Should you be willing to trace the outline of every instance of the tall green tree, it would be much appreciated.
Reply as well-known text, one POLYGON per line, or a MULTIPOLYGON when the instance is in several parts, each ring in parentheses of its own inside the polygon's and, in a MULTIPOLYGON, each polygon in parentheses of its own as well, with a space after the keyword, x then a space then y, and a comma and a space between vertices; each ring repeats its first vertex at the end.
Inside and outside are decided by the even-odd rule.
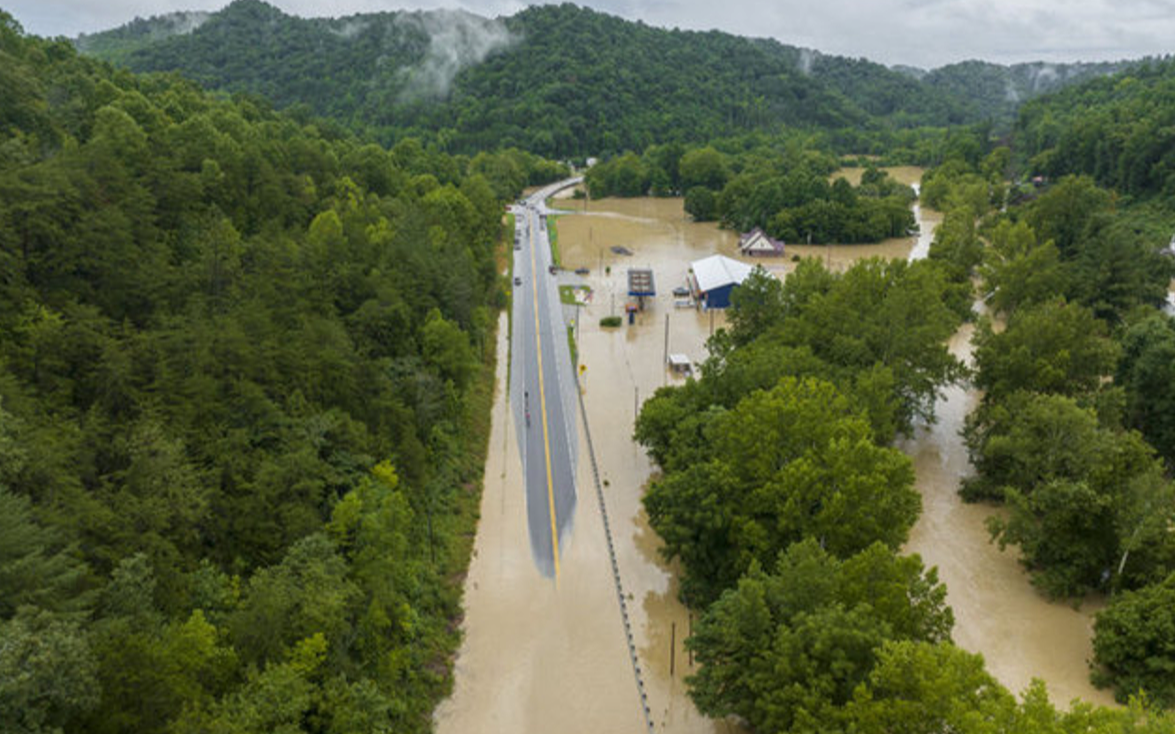
POLYGON ((1115 374, 1115 384, 1124 388, 1127 404, 1127 421, 1141 432, 1170 465, 1175 465, 1175 320, 1160 314, 1155 314, 1129 327, 1122 339, 1123 353, 1115 374))
POLYGON ((812 536, 837 555, 850 555, 878 540, 893 548, 901 544, 920 507, 909 462, 899 451, 874 445, 869 424, 832 385, 812 378, 801 380, 788 377, 770 391, 753 393, 729 412, 718 414, 709 430, 715 445, 709 459, 670 473, 652 485, 644 501, 652 525, 665 541, 665 556, 681 558, 684 566, 683 593, 695 603, 714 599, 756 560, 766 566, 789 544, 812 536))
POLYGON ((786 549, 772 574, 765 574, 756 567, 723 595, 704 613, 688 643, 702 668, 690 679, 691 695, 703 713, 713 716, 739 715, 756 728, 777 731, 807 731, 834 723, 858 686, 867 679, 887 640, 939 641, 948 638, 953 618, 944 603, 945 589, 938 584, 933 570, 925 571, 917 557, 901 558, 879 544, 841 562, 824 551, 812 538, 786 549))
POLYGON ((976 386, 985 391, 985 402, 999 401, 1016 391, 1028 390, 1068 395, 1088 394, 1097 389, 1103 377, 1112 373, 1119 354, 1119 346, 1107 337, 1105 326, 1085 307, 1062 300, 1054 300, 1017 312, 1009 321, 1005 330, 997 334, 989 320, 981 320, 973 336, 977 369, 975 379, 976 386))
POLYGON ((1123 700, 1127 697, 1142 692, 1161 705, 1170 706, 1175 700, 1171 670, 1175 663, 1175 635, 1171 632, 1175 623, 1175 573, 1162 582, 1137 591, 1127 592, 1115 597, 1106 609, 1097 614, 1094 626, 1094 682, 1102 686, 1114 686, 1116 699, 1123 700))

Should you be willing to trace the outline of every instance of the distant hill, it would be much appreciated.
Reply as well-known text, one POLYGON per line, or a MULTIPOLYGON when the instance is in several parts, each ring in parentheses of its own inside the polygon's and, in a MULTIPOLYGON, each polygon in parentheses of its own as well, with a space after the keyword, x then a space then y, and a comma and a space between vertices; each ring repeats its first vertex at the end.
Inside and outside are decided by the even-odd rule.
POLYGON ((866 60, 833 56, 764 39, 749 39, 715 31, 699 32, 656 28, 569 4, 530 7, 508 18, 489 19, 461 11, 387 12, 333 19, 292 17, 260 0, 237 0, 217 13, 160 16, 78 39, 79 49, 139 71, 177 71, 213 89, 262 95, 278 106, 329 117, 386 143, 406 133, 440 137, 450 150, 467 151, 513 145, 551 156, 602 154, 644 148, 655 141, 695 141, 788 125, 817 130, 873 130, 970 123, 990 119, 1010 120, 1018 100, 1097 70, 1097 65, 1082 65, 1079 72, 1010 67, 970 62, 926 73, 907 68, 894 69, 866 60))
POLYGON ((1135 63, 1129 61, 1057 64, 1041 62, 1021 63, 1008 66, 973 60, 944 66, 924 73, 918 77, 924 85, 963 103, 968 117, 987 117, 998 120, 1011 120, 1020 105, 1031 99, 1086 80, 1115 73, 1135 63))
POLYGON ((212 13, 196 11, 194 12, 177 12, 154 17, 148 20, 137 18, 129 23, 112 30, 90 35, 84 33, 74 42, 80 51, 112 61, 121 61, 132 52, 171 37, 190 33, 211 18, 212 13))
POLYGON ((1051 177, 1073 174, 1090 174, 1102 185, 1138 197, 1161 195, 1168 198, 1175 196, 1175 57, 1140 62, 1115 75, 1093 79, 1027 103, 1021 108, 1015 131, 1016 147, 1027 158, 1033 171, 1051 177))
POLYGON ((903 126, 965 121, 962 108, 907 77, 876 63, 829 56, 763 39, 655 28, 571 5, 530 7, 511 17, 493 20, 458 11, 375 13, 336 19, 304 19, 291 16, 259 0, 239 0, 198 22, 191 16, 162 16, 78 39, 79 49, 141 71, 178 71, 210 88, 263 95, 280 107, 301 107, 388 140, 405 132, 436 132, 458 151, 514 144, 552 156, 640 148, 661 139, 697 140, 787 124, 821 129, 890 125, 903 126))

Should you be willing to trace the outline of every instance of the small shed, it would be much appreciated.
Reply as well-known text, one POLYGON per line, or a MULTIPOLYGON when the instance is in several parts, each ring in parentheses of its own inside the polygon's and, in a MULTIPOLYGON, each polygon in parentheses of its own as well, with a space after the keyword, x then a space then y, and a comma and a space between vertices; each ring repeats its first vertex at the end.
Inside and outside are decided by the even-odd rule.
POLYGON ((694 300, 707 310, 714 308, 727 308, 730 304, 730 294, 735 287, 743 282, 753 270, 752 266, 721 255, 715 255, 692 262, 688 279, 694 300))
POLYGON ((670 370, 676 374, 687 376, 692 375, 692 364, 687 355, 678 353, 668 354, 668 366, 670 370))
POLYGON ((751 231, 740 236, 739 245, 739 252, 745 256, 784 256, 784 242, 770 237, 760 228, 756 227, 751 231))

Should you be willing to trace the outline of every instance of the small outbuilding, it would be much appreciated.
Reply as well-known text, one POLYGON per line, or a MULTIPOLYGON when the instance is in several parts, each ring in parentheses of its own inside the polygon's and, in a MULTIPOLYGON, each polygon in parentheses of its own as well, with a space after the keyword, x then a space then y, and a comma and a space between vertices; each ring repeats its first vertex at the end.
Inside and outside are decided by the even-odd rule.
POLYGON ((693 372, 693 367, 687 355, 678 353, 668 354, 668 367, 673 373, 684 376, 690 376, 693 372))
POLYGON ((724 308, 730 306, 730 295, 734 288, 745 280, 753 270, 752 266, 721 255, 715 255, 692 262, 688 279, 693 298, 703 309, 724 308))
POLYGON ((757 227, 741 236, 738 244, 740 253, 745 256, 784 256, 785 242, 769 237, 761 228, 757 227))

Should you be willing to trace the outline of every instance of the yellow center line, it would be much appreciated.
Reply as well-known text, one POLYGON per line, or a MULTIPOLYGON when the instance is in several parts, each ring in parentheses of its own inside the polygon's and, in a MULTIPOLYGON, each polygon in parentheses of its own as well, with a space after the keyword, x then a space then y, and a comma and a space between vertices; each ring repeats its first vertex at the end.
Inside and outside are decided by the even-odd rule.
POLYGON ((533 276, 532 291, 534 310, 538 373, 545 459, 546 476, 555 578, 557 586, 560 568, 556 513, 553 494, 553 486, 548 421, 545 398, 545 388, 543 374, 539 309, 537 294, 540 277, 538 274, 535 253, 535 223, 528 215, 528 233, 533 276))

